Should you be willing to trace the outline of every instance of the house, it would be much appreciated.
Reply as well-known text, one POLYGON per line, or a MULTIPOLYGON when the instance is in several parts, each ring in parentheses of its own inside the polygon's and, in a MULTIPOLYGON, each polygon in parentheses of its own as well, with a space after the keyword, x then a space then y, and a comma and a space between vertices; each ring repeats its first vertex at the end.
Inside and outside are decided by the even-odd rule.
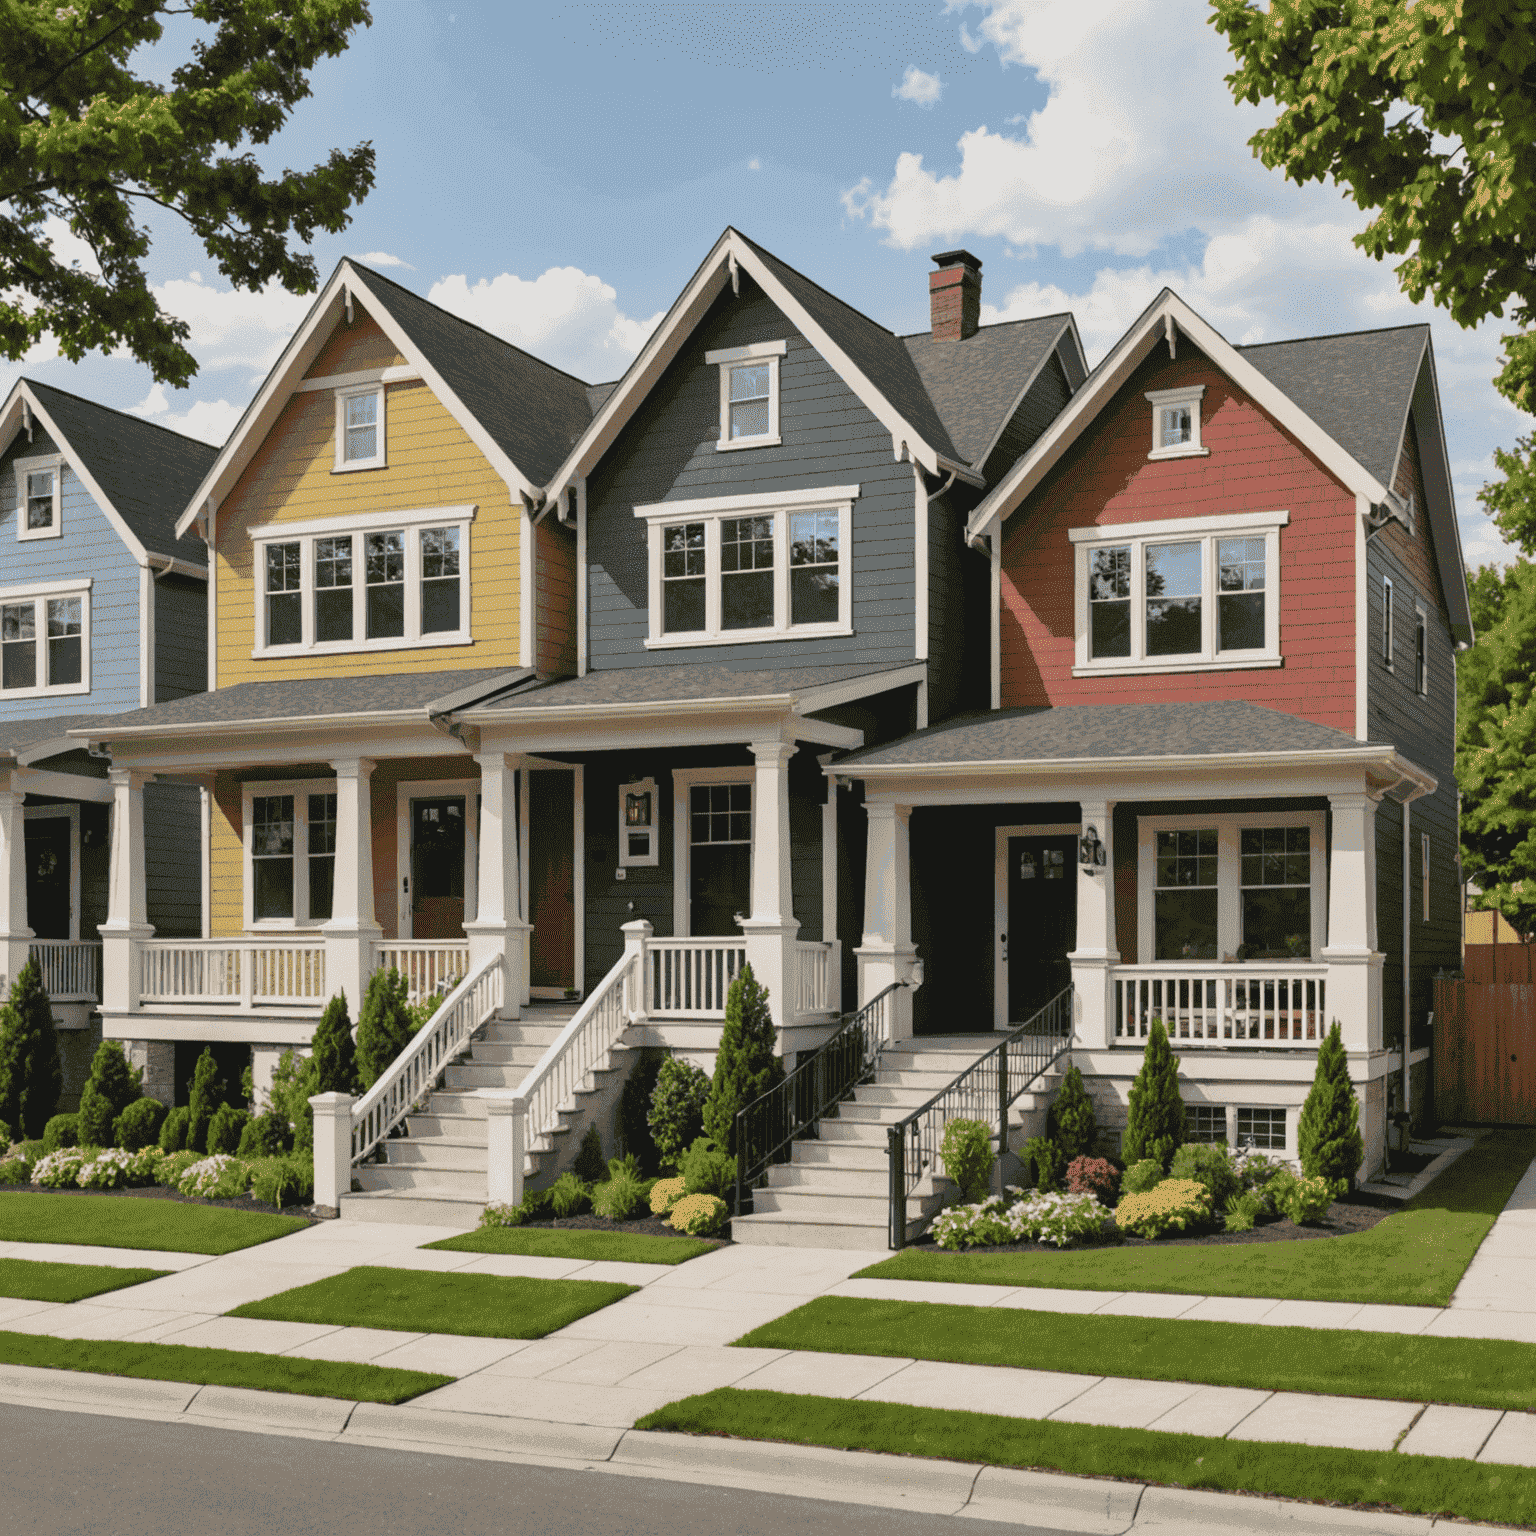
MULTIPOLYGON (((104 716, 201 692, 206 680, 206 553, 200 539, 178 537, 175 519, 216 452, 205 444, 42 383, 24 379, 14 385, 0 410, 0 541, 5 541, 7 574, 0 592, 0 852, 10 876, 0 884, 5 976, 13 979, 30 954, 38 958, 61 1033, 66 1106, 79 1094, 100 1037, 92 1019, 100 996, 101 925, 108 915, 108 766, 66 732, 104 716)), ((201 932, 201 885, 197 855, 199 796, 197 787, 166 782, 148 793, 144 811, 153 854, 145 875, 146 911, 168 936, 201 932)))

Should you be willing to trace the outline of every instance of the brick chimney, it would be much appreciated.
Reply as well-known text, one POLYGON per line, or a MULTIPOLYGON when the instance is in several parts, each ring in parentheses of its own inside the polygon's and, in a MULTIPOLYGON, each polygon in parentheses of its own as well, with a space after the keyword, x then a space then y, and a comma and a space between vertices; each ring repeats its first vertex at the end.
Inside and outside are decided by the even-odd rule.
POLYGON ((931 318, 931 333, 935 339, 965 339, 975 334, 979 326, 982 261, 964 249, 937 253, 931 258, 940 269, 929 275, 931 318))

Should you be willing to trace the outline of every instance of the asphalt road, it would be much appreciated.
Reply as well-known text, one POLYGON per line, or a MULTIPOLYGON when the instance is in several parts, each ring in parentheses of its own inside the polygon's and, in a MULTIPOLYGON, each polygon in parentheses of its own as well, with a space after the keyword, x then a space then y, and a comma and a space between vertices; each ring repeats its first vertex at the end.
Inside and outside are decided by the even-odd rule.
POLYGON ((600 1473, 526 1466, 0 1404, 0 1527, 9 1536, 162 1536, 170 1531, 185 1536, 414 1536, 438 1532, 462 1536, 820 1536, 1047 1536, 1036 1528, 600 1473))

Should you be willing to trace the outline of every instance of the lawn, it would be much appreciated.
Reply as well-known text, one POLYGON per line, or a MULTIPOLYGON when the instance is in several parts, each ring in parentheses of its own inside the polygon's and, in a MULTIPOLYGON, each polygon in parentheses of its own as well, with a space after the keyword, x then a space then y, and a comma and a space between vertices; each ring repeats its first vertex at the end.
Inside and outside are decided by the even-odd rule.
POLYGON ((1536 1152, 1536 1132, 1524 1130, 1491 1133, 1442 1173, 1411 1202, 1367 1231, 1332 1238, 1229 1245, 1081 1249, 1058 1252, 946 1253, 926 1248, 906 1250, 859 1273, 863 1277, 1096 1290, 1161 1292, 1443 1306, 1536 1152))
POLYGON ((229 1315, 248 1318, 515 1339, 539 1338, 633 1293, 639 1287, 605 1282, 444 1273, 360 1265, 334 1277, 297 1288, 236 1308, 229 1315))
POLYGON ((21 1193, 0 1197, 0 1241, 73 1244, 219 1255, 246 1248, 304 1229, 310 1223, 298 1218, 159 1199, 21 1193))
POLYGON ((1280 1326, 1071 1314, 916 1302, 821 1297, 737 1339, 737 1346, 875 1355, 1216 1385, 1460 1404, 1521 1411, 1536 1408, 1536 1344, 1280 1326))
POLYGON ((169 1344, 67 1339, 0 1331, 0 1363, 156 1380, 227 1386, 347 1400, 397 1404, 448 1383, 453 1377, 389 1367, 169 1344))
POLYGON ((635 1427, 872 1451, 1214 1490, 1243 1491, 1304 1500, 1391 1508, 1523 1526, 1536 1522, 1536 1470, 1457 1459, 1264 1443, 1014 1418, 962 1411, 727 1388, 680 1400, 638 1420, 635 1427))
POLYGON ((497 1254, 537 1255, 578 1260, 631 1262, 676 1265, 710 1251, 720 1244, 687 1238, 593 1230, 510 1227, 492 1227, 425 1244, 430 1249, 497 1254))
POLYGON ((0 1297, 61 1303, 74 1302, 161 1277, 168 1272, 144 1268, 125 1268, 15 1259, 0 1259, 0 1297))

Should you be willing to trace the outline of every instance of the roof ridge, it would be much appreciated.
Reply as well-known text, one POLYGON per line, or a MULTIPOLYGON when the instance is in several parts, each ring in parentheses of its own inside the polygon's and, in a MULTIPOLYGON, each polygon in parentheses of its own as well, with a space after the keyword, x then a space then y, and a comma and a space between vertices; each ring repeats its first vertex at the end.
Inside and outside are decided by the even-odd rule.
POLYGON ((217 454, 221 450, 219 446, 136 414, 130 410, 109 406, 85 396, 46 382, 22 376, 16 383, 23 383, 34 389, 41 388, 101 411, 123 418, 126 422, 149 427, 176 437, 182 441, 217 454))
MULTIPOLYGON (((1012 326, 1036 324, 1055 319, 1065 320, 1073 317, 1073 311, 1064 310, 1038 316, 1024 317, 1012 320, 994 322, 988 325, 979 325, 975 334, 979 334, 984 331, 995 331, 1012 326)), ((897 339, 904 341, 931 337, 932 333, 931 330, 897 334, 897 339)))
POLYGON ((1362 327, 1347 331, 1324 333, 1265 342, 1234 344, 1234 351, 1247 352, 1275 346, 1293 345, 1305 342, 1338 339, 1355 336, 1377 336, 1402 331, 1431 331, 1428 321, 1407 323, 1397 326, 1375 327, 1362 327))

